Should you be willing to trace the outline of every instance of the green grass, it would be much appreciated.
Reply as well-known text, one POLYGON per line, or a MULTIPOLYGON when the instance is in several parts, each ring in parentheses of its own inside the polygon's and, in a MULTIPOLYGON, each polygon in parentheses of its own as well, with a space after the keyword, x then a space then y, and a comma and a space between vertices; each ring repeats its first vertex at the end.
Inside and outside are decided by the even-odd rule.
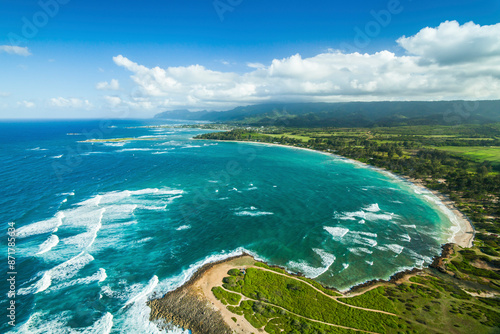
POLYGON ((477 162, 482 162, 487 160, 496 163, 500 163, 500 147, 496 146, 490 147, 479 147, 469 146, 465 147, 455 146, 445 146, 443 147, 435 147, 436 149, 453 153, 463 155, 477 162))
POLYGON ((343 305, 328 297, 320 293, 308 285, 294 279, 285 277, 257 269, 249 268, 244 279, 245 283, 242 288, 242 292, 245 296, 256 300, 260 300, 274 305, 282 307, 292 312, 308 318, 334 324, 372 331, 384 331, 387 326, 391 327, 396 325, 395 319, 391 316, 373 312, 351 308, 343 305))
POLYGON ((368 291, 358 296, 350 298, 340 298, 338 300, 350 305, 373 309, 384 311, 392 313, 396 313, 393 302, 385 296, 385 287, 380 287, 368 291))

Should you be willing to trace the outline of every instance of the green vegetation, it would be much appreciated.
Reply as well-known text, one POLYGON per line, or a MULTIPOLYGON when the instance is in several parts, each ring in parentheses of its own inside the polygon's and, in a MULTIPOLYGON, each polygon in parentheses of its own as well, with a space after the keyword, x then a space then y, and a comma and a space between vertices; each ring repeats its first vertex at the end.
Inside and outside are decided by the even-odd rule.
POLYGON ((338 300, 342 302, 350 305, 388 312, 392 313, 396 313, 393 302, 385 296, 385 287, 379 287, 368 291, 358 296, 349 298, 339 298, 338 300))
MULTIPOLYGON (((453 332, 460 333, 492 333, 498 331, 500 325, 499 318, 500 314, 494 306, 486 306, 478 299, 474 298, 466 293, 458 285, 430 276, 421 277, 417 276, 410 279, 411 283, 405 283, 398 286, 387 286, 384 293, 394 304, 395 308, 403 318, 414 319, 419 323, 425 325, 429 328, 438 328, 447 333, 453 332)), ((495 299, 484 299, 494 305, 495 299)))
MULTIPOLYGON (((298 321, 311 331, 299 331, 299 333, 316 333, 317 328, 321 331, 319 324, 311 325, 314 321, 370 331, 383 332, 387 328, 395 328, 397 325, 395 316, 364 310, 352 308, 338 302, 332 297, 326 295, 302 281, 296 278, 254 268, 248 268, 242 281, 241 294, 250 299, 244 301, 237 307, 227 307, 232 312, 244 316, 254 327, 259 328, 266 326, 266 330, 270 333, 278 332, 276 328, 280 324, 284 326, 294 324, 298 321), (270 318, 275 320, 268 324, 270 318)), ((219 287, 213 289, 214 295, 224 303, 228 299, 220 290, 224 289, 219 287)), ((329 332, 338 332, 339 328, 335 328, 335 331, 330 330, 329 332)))
MULTIPOLYGON (((257 263, 258 268, 248 268, 243 275, 241 270, 229 271, 235 277, 242 278, 241 295, 247 298, 240 303, 227 306, 228 310, 244 317, 253 326, 258 329, 263 329, 268 333, 303 333, 307 334, 332 333, 354 333, 353 330, 342 328, 338 326, 379 333, 492 333, 500 329, 500 314, 498 310, 500 300, 488 298, 475 298, 466 293, 457 285, 432 276, 412 276, 409 282, 398 285, 386 284, 353 297, 326 296, 321 291, 308 285, 299 277, 258 269, 268 265, 257 263), (385 314, 376 311, 390 312, 396 315, 385 314)), ((214 295, 223 302, 228 298, 219 291, 224 289, 213 288, 214 295)))
POLYGON ((238 305, 241 299, 241 295, 229 292, 220 287, 214 287, 212 290, 217 299, 221 300, 221 302, 225 305, 229 304, 232 305, 238 305))
POLYGON ((250 126, 321 127, 361 127, 419 125, 430 125, 484 124, 490 122, 500 122, 500 115, 498 111, 500 107, 500 101, 479 101, 475 102, 455 101, 446 101, 424 102, 410 101, 406 102, 351 102, 329 103, 278 103, 262 104, 238 107, 227 111, 208 111, 190 112, 186 110, 168 111, 154 116, 158 118, 192 120, 201 120, 215 122, 222 122, 250 126))

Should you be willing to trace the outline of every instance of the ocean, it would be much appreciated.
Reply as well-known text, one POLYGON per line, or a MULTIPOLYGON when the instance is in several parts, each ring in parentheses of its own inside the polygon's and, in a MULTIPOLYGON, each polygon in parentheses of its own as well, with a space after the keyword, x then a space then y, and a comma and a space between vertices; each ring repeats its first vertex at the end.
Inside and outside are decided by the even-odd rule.
MULTIPOLYGON (((386 279, 398 271, 427 265, 457 230, 456 221, 431 193, 379 170, 336 156, 298 149, 258 144, 193 140, 192 137, 209 131, 171 127, 181 123, 162 120, 84 120, 78 121, 4 121, 0 123, 0 216, 3 250, 1 257, 5 274, 14 270, 16 296, 7 296, 11 283, 2 278, 0 304, 3 314, 0 332, 27 333, 161 333, 156 325, 150 322, 146 301, 180 286, 202 265, 246 252, 272 264, 285 267, 291 272, 300 272, 326 285, 343 290, 371 279, 386 279), (89 143, 84 141, 93 138, 135 138, 140 140, 89 143), (10 326, 7 307, 15 300, 15 327, 10 326), (16 227, 15 244, 8 245, 8 227, 16 227), (15 258, 14 268, 8 268, 8 249, 15 258)), ((167 333, 184 333, 180 328, 171 327, 167 333)))

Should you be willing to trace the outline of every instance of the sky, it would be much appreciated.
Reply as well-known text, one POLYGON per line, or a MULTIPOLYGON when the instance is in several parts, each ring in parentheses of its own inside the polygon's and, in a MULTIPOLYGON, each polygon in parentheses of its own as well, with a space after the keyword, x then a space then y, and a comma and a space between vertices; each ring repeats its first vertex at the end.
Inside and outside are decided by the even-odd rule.
POLYGON ((201 110, 226 110, 242 105, 272 102, 308 102, 485 99, 500 99, 500 0, 394 0, 310 1, 215 0, 163 1, 95 0, 1 0, 0 23, 0 118, 85 118, 118 117, 148 118, 159 112, 178 109, 201 110))

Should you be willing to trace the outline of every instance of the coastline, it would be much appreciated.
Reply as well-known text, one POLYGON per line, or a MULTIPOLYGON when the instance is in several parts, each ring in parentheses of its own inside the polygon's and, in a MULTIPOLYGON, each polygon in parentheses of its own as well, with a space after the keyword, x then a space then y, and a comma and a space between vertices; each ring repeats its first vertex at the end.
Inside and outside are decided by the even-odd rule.
POLYGON ((395 174, 391 171, 386 169, 370 165, 353 159, 338 155, 334 153, 316 150, 308 148, 289 145, 270 143, 257 142, 253 141, 223 140, 213 140, 221 142, 247 143, 268 146, 275 146, 296 149, 309 151, 339 158, 364 167, 377 170, 395 179, 407 182, 412 185, 432 194, 440 201, 434 204, 438 206, 442 205, 450 214, 442 210, 449 217, 452 223, 455 219, 458 230, 447 243, 453 243, 463 248, 472 248, 475 236, 475 229, 472 223, 468 217, 456 207, 455 203, 446 195, 434 190, 427 188, 422 180, 413 178, 403 175, 395 174))

